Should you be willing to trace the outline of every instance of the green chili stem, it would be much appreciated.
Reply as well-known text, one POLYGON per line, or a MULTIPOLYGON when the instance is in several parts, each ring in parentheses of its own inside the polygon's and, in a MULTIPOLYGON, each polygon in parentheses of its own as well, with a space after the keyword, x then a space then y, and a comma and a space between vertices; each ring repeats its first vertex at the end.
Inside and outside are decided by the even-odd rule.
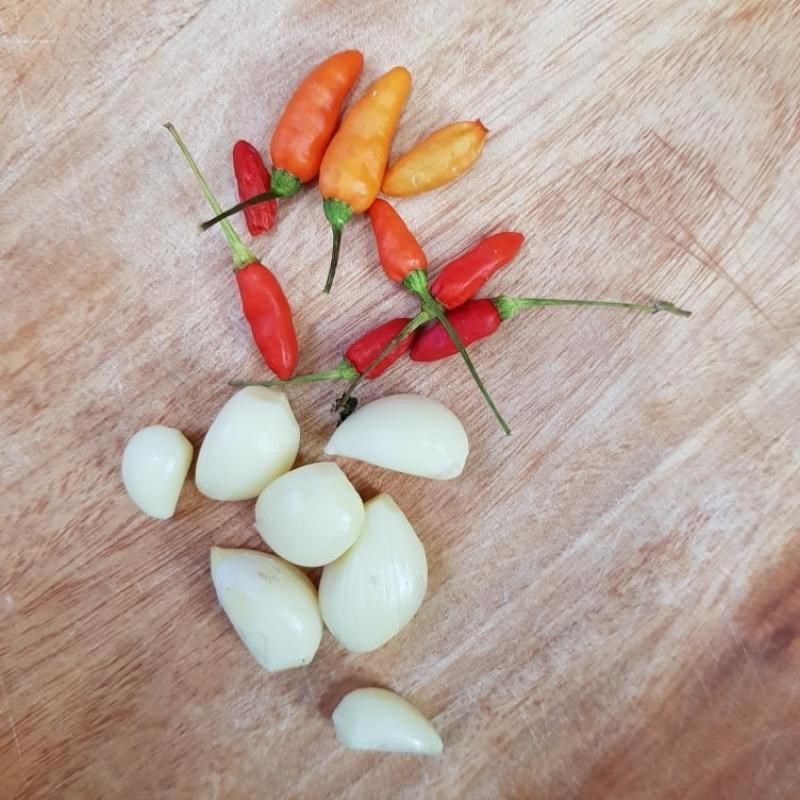
POLYGON ((460 354, 478 387, 485 401, 493 413, 505 434, 510 435, 510 428, 500 413, 467 352, 466 348, 457 332, 450 323, 441 304, 428 291, 427 274, 425 270, 415 270, 404 279, 403 286, 420 298, 422 305, 422 313, 427 312, 428 316, 440 322, 460 354))
POLYGON ((237 388, 252 386, 277 387, 337 380, 351 380, 358 377, 359 373, 348 359, 343 358, 335 368, 321 372, 297 375, 287 380, 249 381, 231 381, 228 385, 237 388))
POLYGON ((329 269, 323 292, 329 294, 332 287, 338 262, 343 228, 351 218, 353 214, 351 206, 343 201, 333 198, 326 198, 323 203, 323 208, 325 215, 331 226, 333 235, 332 251, 329 269))
MULTIPOLYGON (((214 212, 219 214, 222 210, 218 202, 207 183, 194 159, 172 123, 168 122, 164 125, 176 142, 199 184, 206 199, 214 212)), ((229 222, 223 221, 221 226, 232 253, 235 269, 239 269, 257 261, 256 257, 242 242, 229 222)))
POLYGON ((271 190, 261 193, 239 203, 200 225, 201 229, 205 230, 226 218, 248 207, 279 198, 289 198, 296 194, 302 186, 300 179, 292 173, 284 169, 274 167, 271 177, 271 190))
POLYGON ((329 294, 332 287, 338 262, 342 235, 342 227, 332 227, 332 234, 333 232, 331 259, 325 285, 323 290, 325 294, 329 294))
POLYGON ((241 211, 246 208, 263 203, 281 196, 272 190, 255 195, 248 199, 240 202, 224 211, 221 208, 215 217, 201 223, 199 228, 206 230, 215 225, 222 222, 228 217, 233 215, 241 211))
POLYGON ((503 320, 511 318, 519 311, 526 308, 544 306, 589 306, 628 309, 653 314, 663 311, 680 316, 687 317, 691 315, 690 311, 682 309, 667 301, 655 301, 648 305, 615 301, 579 300, 552 298, 516 298, 502 295, 492 300, 503 320))

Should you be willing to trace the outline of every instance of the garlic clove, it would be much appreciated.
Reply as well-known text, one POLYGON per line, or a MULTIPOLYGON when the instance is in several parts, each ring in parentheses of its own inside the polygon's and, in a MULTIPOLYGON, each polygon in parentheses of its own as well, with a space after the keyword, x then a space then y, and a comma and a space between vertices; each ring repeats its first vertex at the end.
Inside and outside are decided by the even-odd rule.
POLYGON ((316 593, 310 580, 300 570, 277 557, 254 551, 213 547, 211 551, 211 575, 220 604, 247 648, 262 667, 271 673, 304 665, 311 662, 321 642, 322 625, 316 593))
POLYGON ((360 534, 353 545, 340 558, 324 567, 319 588, 319 601, 323 620, 334 637, 347 649, 356 652, 364 652, 376 649, 391 639, 410 621, 421 605, 427 586, 428 569, 424 547, 404 514, 389 495, 382 494, 365 503, 365 522, 360 534))
POLYGON ((378 466, 418 476, 436 479, 452 479, 462 474, 469 450, 468 438, 461 422, 446 406, 429 398, 408 394, 399 394, 384 397, 359 408, 338 427, 325 447, 325 454, 349 457, 378 466))
POLYGON ((351 692, 342 699, 333 712, 332 717, 338 741, 349 749, 434 755, 440 754, 443 749, 442 740, 428 719, 413 705, 395 693, 382 688, 363 688, 351 692))
POLYGON ((289 471, 269 484, 259 496, 255 510, 256 527, 266 544, 281 557, 292 563, 307 567, 322 566, 338 558, 354 543, 362 528, 365 515, 363 502, 345 474, 336 464, 327 462, 311 464, 289 471))
POLYGON ((201 493, 215 500, 231 501, 255 498, 273 480, 290 469, 299 450, 300 430, 285 394, 265 387, 245 387, 231 397, 221 409, 208 431, 199 451, 194 481, 201 493))
POLYGON ((122 477, 125 488, 130 498, 139 509, 150 516, 160 519, 167 519, 173 516, 184 483, 189 469, 193 453, 193 446, 179 430, 161 425, 143 428, 133 435, 126 445, 122 459, 122 477))

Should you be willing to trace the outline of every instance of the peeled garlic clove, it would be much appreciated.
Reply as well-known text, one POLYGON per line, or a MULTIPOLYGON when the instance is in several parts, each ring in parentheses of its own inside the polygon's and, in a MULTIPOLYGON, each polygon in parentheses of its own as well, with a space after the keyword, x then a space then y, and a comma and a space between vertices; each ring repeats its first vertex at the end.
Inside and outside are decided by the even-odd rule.
POLYGON ((382 467, 418 476, 437 479, 451 479, 461 474, 469 451, 467 435, 459 419, 444 405, 431 399, 411 394, 399 394, 382 398, 359 408, 337 428, 325 448, 325 454, 349 457, 382 467))
POLYGON ((215 418, 200 448, 195 474, 195 482, 200 492, 215 500, 242 500, 256 497, 273 480, 290 469, 299 450, 300 430, 285 394, 265 387, 245 387, 229 399, 215 418))
POLYGON ((365 513, 362 500, 342 470, 335 464, 329 462, 311 464, 289 471, 269 484, 259 496, 255 509, 256 527, 267 545, 288 562, 307 567, 321 566, 335 560, 351 546, 358 536, 363 525, 365 513))
POLYGON ((316 594, 312 583, 300 570, 277 557, 254 551, 213 547, 211 551, 211 574, 219 602, 242 640, 255 659, 270 673, 309 664, 312 660, 321 642, 322 624, 316 594))
POLYGON ((173 516, 192 459, 193 449, 191 444, 179 430, 165 426, 157 425, 141 429, 131 437, 124 450, 122 461, 122 477, 125 488, 130 498, 138 508, 146 514, 159 519, 167 519, 173 516))
POLYGON ((382 688, 365 688, 355 690, 344 697, 333 712, 332 716, 337 738, 341 744, 350 749, 435 755, 443 752, 442 740, 430 722, 416 707, 395 693, 382 688))
POLYGON ((323 620, 335 638, 348 650, 359 652, 374 650, 392 638, 409 622, 421 605, 427 586, 428 569, 424 547, 404 514, 389 495, 382 494, 365 503, 365 523, 353 546, 338 559, 324 567, 319 588, 319 599, 323 620))

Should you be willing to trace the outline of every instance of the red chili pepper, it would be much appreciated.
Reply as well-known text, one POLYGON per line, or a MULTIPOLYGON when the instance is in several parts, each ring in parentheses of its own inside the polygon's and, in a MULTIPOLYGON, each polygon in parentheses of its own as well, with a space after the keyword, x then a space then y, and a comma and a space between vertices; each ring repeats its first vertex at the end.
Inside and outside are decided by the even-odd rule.
POLYGON ((522 245, 525 237, 519 232, 500 232, 486 237, 469 250, 443 267, 439 274, 430 287, 431 294, 448 310, 456 308, 474 296, 487 281, 499 270, 514 258, 522 245))
MULTIPOLYGON (((291 377, 298 362, 298 346, 293 324, 291 310, 285 295, 277 279, 269 269, 259 262, 255 255, 243 244, 228 221, 223 221, 222 228, 233 255, 234 269, 241 297, 244 314, 250 325, 254 340, 267 364, 279 378, 284 380, 291 377)), ((215 213, 219 213, 219 205, 183 141, 170 122, 164 125, 172 135, 193 172, 205 196, 215 213)))
MULTIPOLYGON (((446 315, 453 327, 459 334, 464 345, 468 346, 474 342, 489 336, 500 326, 502 320, 498 311, 492 300, 486 299, 469 301, 446 315)), ((440 323, 435 322, 417 332, 411 351, 411 358, 416 361, 435 361, 456 353, 457 351, 452 341, 440 323)))
MULTIPOLYGON (((663 311, 681 316, 689 316, 691 312, 685 311, 666 301, 657 301, 649 305, 610 301, 576 300, 549 298, 514 298, 503 295, 492 299, 471 300, 448 313, 447 318, 466 346, 487 337, 496 331, 502 322, 512 317, 521 309, 542 306, 594 306, 629 309, 651 313, 663 311)), ((417 333, 410 354, 412 360, 426 362, 434 361, 449 357, 458 352, 451 339, 440 323, 436 322, 417 333)))
POLYGON ((386 200, 376 199, 369 209, 368 214, 375 238, 380 262, 385 273, 391 280, 400 283, 413 271, 427 269, 428 262, 424 252, 396 210, 386 200))
POLYGON ((231 385, 239 387, 253 385, 273 386, 291 384, 298 384, 334 380, 352 380, 360 376, 370 379, 377 378, 410 349, 414 335, 408 334, 386 355, 376 364, 374 363, 384 350, 411 320, 407 317, 398 317, 368 331, 352 343, 345 352, 345 356, 332 370, 296 376, 288 380, 259 382, 232 382, 231 385), (370 368, 369 374, 363 374, 370 368))
MULTIPOLYGON (((345 352, 346 357, 360 375, 364 373, 392 340, 412 320, 407 317, 400 317, 389 321, 368 332, 351 344, 345 352)), ((385 357, 364 376, 369 379, 377 378, 382 374, 404 354, 409 350, 412 344, 413 335, 409 334, 385 357)))
POLYGON ((272 271, 257 261, 252 261, 242 267, 234 269, 240 293, 244 315, 250 325, 254 340, 268 367, 282 380, 287 380, 293 375, 299 358, 298 345, 289 304, 280 284, 272 271))
MULTIPOLYGON (((257 149, 246 140, 238 140, 234 145, 232 155, 234 170, 240 201, 247 200, 256 195, 271 191, 271 178, 257 149)), ((277 215, 277 199, 244 208, 244 215, 249 232, 253 237, 272 229, 277 215)))

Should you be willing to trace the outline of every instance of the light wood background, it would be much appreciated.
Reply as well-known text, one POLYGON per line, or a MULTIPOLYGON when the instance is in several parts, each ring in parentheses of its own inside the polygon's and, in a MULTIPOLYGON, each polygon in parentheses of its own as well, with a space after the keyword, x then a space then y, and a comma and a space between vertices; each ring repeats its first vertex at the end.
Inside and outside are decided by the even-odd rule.
MULTIPOLYGON (((616 800, 797 798, 800 788, 800 512, 798 460, 800 258, 800 5, 790 1, 524 2, 99 2, 7 0, 0 5, 2 254, 2 521, 0 565, 0 795, 4 798, 612 798, 616 800), (263 145, 288 95, 305 71, 333 50, 355 46, 367 56, 362 85, 395 63, 409 66, 416 83, 396 141, 396 153, 439 124, 479 116, 492 132, 479 167, 461 182, 399 205, 434 263, 499 227, 523 230, 529 238, 518 261, 491 284, 490 293, 673 300, 694 310, 691 320, 565 309, 529 312, 474 349, 474 358, 515 432, 504 439, 456 359, 433 367, 406 363, 361 392, 362 401, 394 391, 417 391, 447 402, 465 422, 473 449, 462 479, 438 484, 347 464, 348 473, 363 493, 391 492, 427 546, 431 578, 427 601, 404 633, 373 655, 347 655, 327 636, 311 667, 269 677, 247 655, 215 602, 206 564, 209 545, 257 546, 252 503, 214 504, 188 485, 172 522, 147 521, 122 491, 118 467, 125 440, 141 426, 160 422, 182 428, 196 445, 228 393, 227 379, 264 374, 242 321, 224 240, 195 226, 209 212, 161 122, 173 120, 226 204, 234 199, 228 149, 239 136, 263 145), (439 760, 355 753, 337 747, 328 715, 346 689, 365 684, 389 685, 431 714, 447 746, 439 760)), ((297 312, 303 371, 332 366, 358 330, 415 305, 382 276, 364 220, 350 224, 333 297, 320 295, 330 240, 314 186, 281 208, 278 229, 253 245, 280 277, 297 312)), ((318 459, 333 422, 327 408, 339 387, 322 385, 290 392, 303 432, 302 461, 318 459)))

